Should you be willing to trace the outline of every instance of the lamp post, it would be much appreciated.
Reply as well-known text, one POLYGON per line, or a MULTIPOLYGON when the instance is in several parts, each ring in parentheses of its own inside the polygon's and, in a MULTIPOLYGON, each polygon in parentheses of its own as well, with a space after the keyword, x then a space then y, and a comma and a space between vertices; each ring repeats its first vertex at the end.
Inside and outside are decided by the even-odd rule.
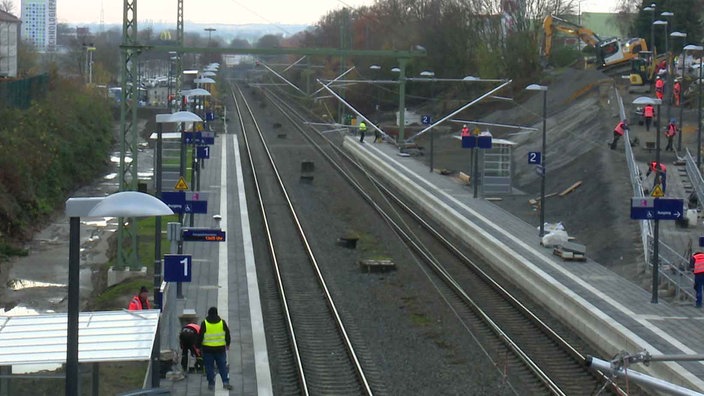
MULTIPOLYGON (((682 99, 683 95, 682 88, 682 83, 684 80, 684 71, 686 56, 686 51, 684 48, 684 43, 688 34, 681 32, 672 32, 670 37, 678 37, 683 39, 683 49, 681 53, 681 61, 682 61, 680 81, 679 104, 679 126, 680 130, 678 134, 677 151, 681 151, 682 141, 683 115, 683 106, 682 99)), ((676 63, 675 66, 676 69, 676 63)))
MULTIPOLYGON (((701 57, 700 59, 700 63, 698 66, 699 70, 698 93, 698 111, 697 122, 698 126, 697 131, 697 169, 701 171, 701 113, 701 86, 702 72, 701 57)), ((691 44, 684 47, 682 51, 704 51, 704 46, 694 45, 691 44)))
POLYGON ((654 28, 656 3, 652 3, 651 5, 644 8, 642 10, 651 12, 651 35, 650 48, 654 55, 656 54, 655 50, 654 33, 654 28))
MULTIPOLYGON (((659 221, 657 217, 654 219, 653 236, 653 255, 652 294, 651 303, 658 303, 659 268, 659 221)), ((661 100, 648 97, 638 97, 632 103, 636 105, 644 105, 649 104, 657 106, 657 125, 660 125, 661 115, 660 107, 662 102, 661 100)), ((656 154, 655 161, 658 167, 660 162, 660 132, 657 130, 656 137, 656 154)), ((656 173, 656 179, 658 176, 656 173)))
POLYGON ((542 144, 542 148, 540 168, 541 183, 540 190, 540 216, 539 235, 542 239, 545 233, 544 227, 545 219, 544 221, 545 207, 545 180, 547 171, 546 166, 546 134, 547 104, 547 95, 548 87, 546 86, 535 84, 531 84, 524 89, 531 91, 543 91, 543 123, 542 144))
MULTIPOLYGON (((434 167, 434 135, 432 130, 429 131, 430 135, 430 172, 432 172, 434 167)), ((426 69, 425 71, 421 72, 420 75, 425 78, 434 80, 435 73, 426 69)), ((434 99, 434 82, 431 82, 431 103, 434 99)), ((432 123, 432 121, 429 122, 432 123)))
POLYGON ((104 197, 92 197, 70 198, 66 201, 65 212, 70 219, 68 289, 67 337, 65 391, 66 396, 79 396, 79 323, 80 301, 80 217, 113 217, 126 218, 170 215, 174 212, 159 199, 144 193, 133 191, 123 191, 104 197))
MULTIPOLYGON (((375 108, 377 114, 380 110, 380 96, 381 94, 377 86, 377 102, 375 108)), ((369 70, 374 70, 374 73, 377 74, 379 73, 379 70, 381 70, 381 66, 376 64, 373 64, 369 66, 369 70)))

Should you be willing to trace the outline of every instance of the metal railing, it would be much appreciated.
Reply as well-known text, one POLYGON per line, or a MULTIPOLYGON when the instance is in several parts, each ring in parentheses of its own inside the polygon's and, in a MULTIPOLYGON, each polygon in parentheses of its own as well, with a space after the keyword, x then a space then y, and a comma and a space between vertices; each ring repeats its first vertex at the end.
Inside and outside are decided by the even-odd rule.
MULTIPOLYGON (((675 298, 680 299, 689 299, 694 300, 694 295, 692 287, 693 277, 688 268, 689 258, 677 252, 660 239, 659 244, 659 273, 662 279, 674 288, 675 298)), ((626 160, 633 191, 633 197, 645 197, 644 191, 641 181, 641 173, 639 169, 630 143, 631 141, 628 128, 624 134, 626 160)), ((640 220, 641 238, 646 267, 652 270, 652 259, 654 252, 653 225, 651 220, 640 220)), ((704 196, 704 181, 688 149, 686 162, 687 172, 695 188, 700 204, 704 196)), ((627 119, 622 99, 615 86, 614 91, 619 105, 620 119, 627 119)))

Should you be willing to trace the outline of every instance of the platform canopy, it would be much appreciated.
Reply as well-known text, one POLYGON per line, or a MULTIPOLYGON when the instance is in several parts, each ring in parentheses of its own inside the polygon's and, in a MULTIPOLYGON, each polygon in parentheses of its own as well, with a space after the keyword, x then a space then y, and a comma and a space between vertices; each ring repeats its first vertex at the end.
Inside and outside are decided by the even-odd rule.
MULTIPOLYGON (((79 316, 79 363, 130 361, 149 361, 154 343, 159 319, 159 310, 81 312, 79 316)), ((0 366, 27 364, 62 364, 66 362, 67 349, 67 313, 20 316, 0 316, 0 366)))

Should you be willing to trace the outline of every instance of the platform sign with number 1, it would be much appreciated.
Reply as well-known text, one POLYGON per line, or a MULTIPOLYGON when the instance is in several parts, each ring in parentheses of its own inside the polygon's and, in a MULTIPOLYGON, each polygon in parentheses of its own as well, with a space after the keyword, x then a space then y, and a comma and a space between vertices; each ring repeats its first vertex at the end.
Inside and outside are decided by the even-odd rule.
POLYGON ((164 281, 169 282, 191 282, 192 276, 192 255, 164 254, 164 281))

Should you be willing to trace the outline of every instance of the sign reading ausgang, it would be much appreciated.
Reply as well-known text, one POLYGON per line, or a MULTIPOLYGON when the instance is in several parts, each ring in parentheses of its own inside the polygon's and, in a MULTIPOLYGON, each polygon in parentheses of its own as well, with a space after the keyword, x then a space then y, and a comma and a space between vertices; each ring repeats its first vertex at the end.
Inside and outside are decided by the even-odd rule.
POLYGON ((648 197, 633 197, 631 204, 631 219, 644 220, 676 220, 682 217, 684 213, 683 208, 683 199, 668 199, 648 197))

